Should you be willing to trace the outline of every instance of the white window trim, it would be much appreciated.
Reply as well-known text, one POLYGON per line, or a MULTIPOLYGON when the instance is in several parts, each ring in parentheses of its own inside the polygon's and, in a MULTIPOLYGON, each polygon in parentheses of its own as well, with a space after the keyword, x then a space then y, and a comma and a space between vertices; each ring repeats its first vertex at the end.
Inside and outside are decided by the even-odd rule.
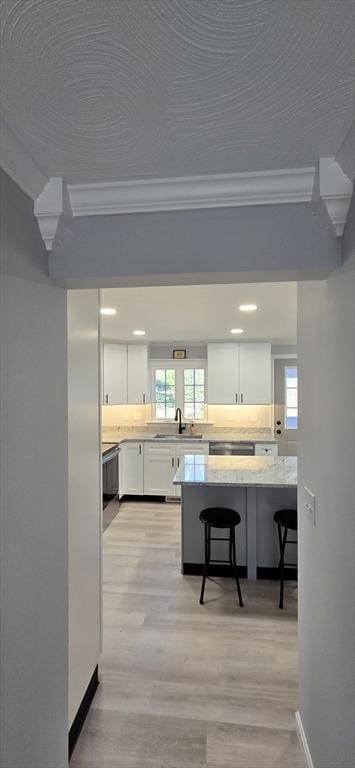
POLYGON ((298 394, 298 371, 297 358, 294 365, 285 366, 284 371, 284 400, 285 404, 284 409, 284 422, 286 430, 295 431, 298 429, 298 420, 299 416, 298 409, 298 400, 297 403, 297 427, 287 427, 287 390, 290 389, 287 385, 287 378, 286 371, 290 368, 296 368, 297 372, 297 396, 298 394))
MULTIPOLYGON (((176 408, 180 407, 183 415, 184 401, 183 403, 184 394, 183 371, 186 368, 200 368, 205 370, 205 419, 195 419, 196 423, 207 423, 207 405, 208 401, 207 386, 207 359, 191 359, 187 358, 183 360, 163 359, 150 360, 150 372, 152 395, 153 418, 153 422, 163 424, 170 423, 174 423, 174 419, 157 419, 155 416, 155 370, 163 368, 176 369, 176 408)), ((192 420, 187 420, 189 424, 192 420)), ((184 422, 184 414, 183 419, 184 422)))

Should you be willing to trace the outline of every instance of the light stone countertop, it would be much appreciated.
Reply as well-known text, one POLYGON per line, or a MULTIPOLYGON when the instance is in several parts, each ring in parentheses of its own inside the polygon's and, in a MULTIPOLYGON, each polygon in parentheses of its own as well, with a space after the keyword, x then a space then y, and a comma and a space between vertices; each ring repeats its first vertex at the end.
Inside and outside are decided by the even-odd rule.
POLYGON ((155 437, 156 434, 164 430, 158 424, 156 430, 151 432, 147 432, 116 430, 115 429, 104 431, 102 435, 102 440, 104 444, 109 443, 122 443, 128 441, 138 441, 153 442, 157 441, 166 442, 212 442, 216 441, 231 442, 277 443, 274 433, 245 431, 241 432, 234 431, 226 432, 216 432, 200 429, 196 427, 197 434, 202 434, 202 438, 198 438, 188 433, 183 432, 181 436, 177 434, 169 434, 160 438, 155 437))
POLYGON ((186 455, 174 478, 174 485, 215 486, 240 486, 297 488, 297 457, 246 456, 220 456, 186 455))

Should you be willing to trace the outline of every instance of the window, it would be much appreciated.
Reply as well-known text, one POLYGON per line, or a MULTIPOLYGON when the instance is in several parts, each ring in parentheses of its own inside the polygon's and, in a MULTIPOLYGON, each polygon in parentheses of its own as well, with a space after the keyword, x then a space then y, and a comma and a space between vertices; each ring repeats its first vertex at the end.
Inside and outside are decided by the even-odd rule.
POLYGON ((205 368, 189 368, 184 370, 184 405, 183 409, 184 417, 188 420, 203 419, 205 414, 205 368))
POLYGON ((154 395, 154 419, 173 420, 177 406, 181 408, 183 420, 190 421, 205 419, 206 383, 206 369, 203 364, 191 361, 188 368, 185 360, 180 362, 174 361, 173 365, 164 365, 164 361, 159 361, 160 365, 152 365, 152 375, 154 395))
POLYGON ((285 423, 286 429, 297 429, 298 425, 298 375, 297 366, 285 367, 285 423))
POLYGON ((155 417, 159 419, 173 419, 175 415, 176 403, 176 380, 175 369, 169 368, 161 368, 155 370, 155 417))

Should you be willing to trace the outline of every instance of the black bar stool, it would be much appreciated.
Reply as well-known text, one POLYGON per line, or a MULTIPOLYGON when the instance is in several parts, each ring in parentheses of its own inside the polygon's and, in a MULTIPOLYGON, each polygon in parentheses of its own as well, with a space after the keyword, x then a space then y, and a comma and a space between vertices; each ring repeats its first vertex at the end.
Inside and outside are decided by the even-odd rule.
POLYGON ((284 574, 285 568, 293 568, 297 567, 297 564, 289 564, 285 565, 284 560, 285 548, 287 544, 297 544, 297 540, 287 540, 288 530, 297 531, 297 510, 291 509, 282 509, 274 512, 274 520, 277 525, 280 550, 280 559, 278 568, 280 572, 280 593, 279 608, 283 610, 284 580, 284 574))
POLYGON ((241 518, 238 512, 233 509, 213 507, 202 510, 199 516, 200 521, 204 524, 205 559, 200 599, 201 606, 204 601, 205 582, 208 575, 208 568, 210 563, 230 563, 234 573, 236 582, 239 602, 239 606, 243 608, 243 604, 237 569, 235 542, 235 527, 240 524, 241 518), (229 541, 229 561, 223 560, 211 559, 211 541, 229 541), (229 536, 226 538, 211 537, 211 528, 224 529, 229 529, 229 536))

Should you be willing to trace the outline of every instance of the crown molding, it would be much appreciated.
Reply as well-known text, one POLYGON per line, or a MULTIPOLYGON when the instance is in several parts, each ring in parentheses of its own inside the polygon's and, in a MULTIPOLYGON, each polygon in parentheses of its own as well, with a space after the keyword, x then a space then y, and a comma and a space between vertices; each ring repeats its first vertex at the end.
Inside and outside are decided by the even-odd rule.
POLYGON ((335 157, 336 162, 340 165, 343 171, 348 177, 350 180, 354 180, 355 176, 355 122, 354 120, 347 134, 335 157))
POLYGON ((42 192, 35 201, 34 208, 34 213, 37 219, 41 234, 47 250, 51 251, 55 239, 57 244, 61 242, 65 229, 72 228, 73 222, 73 217, 66 185, 64 183, 62 177, 50 177, 42 192))
POLYGON ((85 184, 70 184, 68 190, 74 216, 106 215, 149 212, 274 204, 308 202, 311 198, 316 166, 311 167, 246 173, 153 179, 117 182, 85 184))
POLYGON ((44 172, 32 157, 22 142, 2 117, 0 120, 0 164, 2 168, 25 193, 35 200, 43 189, 48 179, 44 172))
POLYGON ((342 237, 353 192, 353 185, 349 178, 344 173, 338 162, 333 158, 320 158, 319 164, 319 168, 316 179, 317 190, 320 198, 324 202, 330 220, 332 224, 337 237, 342 237))

